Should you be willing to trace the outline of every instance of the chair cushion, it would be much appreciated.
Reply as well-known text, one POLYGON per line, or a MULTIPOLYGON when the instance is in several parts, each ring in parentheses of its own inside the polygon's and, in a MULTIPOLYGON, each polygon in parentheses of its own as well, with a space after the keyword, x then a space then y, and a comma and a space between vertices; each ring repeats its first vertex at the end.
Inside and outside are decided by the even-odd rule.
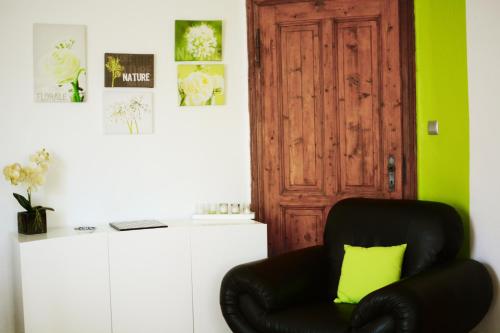
MULTIPOLYGON (((290 307, 282 310, 269 313, 265 312, 249 295, 240 297, 240 306, 245 319, 257 330, 245 331, 241 331, 241 333, 254 333, 258 331, 260 333, 352 333, 351 322, 351 317, 356 305, 348 304, 335 304, 326 302, 303 304, 290 307)), ((361 333, 393 333, 395 330, 395 324, 394 319, 390 316, 380 316, 378 319, 374 320, 365 326, 355 331, 361 333)))
POLYGON ((350 333, 350 324, 351 314, 354 309, 354 305, 348 304, 319 303, 295 305, 278 311, 274 311, 269 313, 263 310, 249 295, 240 297, 240 307, 244 316, 259 333, 350 333))
POLYGON ((402 268, 402 277, 408 277, 423 271, 433 266, 449 261, 455 257, 460 249, 463 239, 463 227, 461 219, 455 209, 448 205, 442 203, 407 200, 358 199, 347 199, 339 202, 331 209, 327 219, 324 237, 324 242, 328 257, 329 295, 332 300, 336 295, 344 253, 344 244, 363 247, 384 246, 391 246, 404 244, 408 246, 402 268))
POLYGON ((355 304, 359 303, 361 299, 370 293, 381 288, 398 281, 401 275, 401 269, 404 255, 407 245, 402 245, 387 247, 372 247, 368 248, 360 247, 355 247, 348 245, 344 245, 345 254, 343 260, 340 279, 335 303, 348 303, 355 304))

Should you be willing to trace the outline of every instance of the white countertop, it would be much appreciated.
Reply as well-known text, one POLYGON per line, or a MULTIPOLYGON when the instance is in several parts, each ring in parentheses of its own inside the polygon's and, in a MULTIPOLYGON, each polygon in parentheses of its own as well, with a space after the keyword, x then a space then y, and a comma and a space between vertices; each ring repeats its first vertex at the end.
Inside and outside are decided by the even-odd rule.
MULTIPOLYGON (((79 226, 69 226, 48 228, 47 233, 32 235, 25 235, 16 233, 14 237, 19 243, 23 243, 65 237, 79 236, 100 233, 112 233, 121 232, 114 229, 107 224, 95 225, 96 229, 92 231, 82 231, 74 230, 74 228, 79 226)), ((155 230, 167 230, 170 228, 187 228, 200 227, 221 226, 262 225, 262 223, 252 220, 237 220, 224 219, 218 220, 214 219, 206 220, 195 220, 188 219, 184 220, 160 220, 161 222, 166 224, 169 228, 151 229, 146 229, 130 231, 121 231, 124 232, 132 232, 148 230, 148 231, 155 230)))

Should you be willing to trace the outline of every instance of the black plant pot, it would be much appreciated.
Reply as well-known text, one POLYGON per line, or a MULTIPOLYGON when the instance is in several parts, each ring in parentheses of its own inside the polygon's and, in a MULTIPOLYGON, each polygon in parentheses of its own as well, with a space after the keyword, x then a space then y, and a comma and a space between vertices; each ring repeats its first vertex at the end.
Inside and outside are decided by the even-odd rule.
POLYGON ((39 213, 41 218, 37 224, 36 219, 36 212, 18 212, 18 231, 20 234, 24 234, 28 235, 45 233, 47 232, 47 228, 46 211, 42 209, 39 213))

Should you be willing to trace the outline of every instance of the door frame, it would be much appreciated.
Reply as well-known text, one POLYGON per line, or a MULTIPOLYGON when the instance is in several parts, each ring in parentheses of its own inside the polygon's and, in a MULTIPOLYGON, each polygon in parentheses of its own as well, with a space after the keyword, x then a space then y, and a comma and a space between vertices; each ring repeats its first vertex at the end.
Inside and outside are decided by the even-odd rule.
MULTIPOLYGON (((416 96, 415 39, 414 0, 393 0, 399 2, 400 34, 401 101, 402 107, 403 159, 403 199, 417 199, 417 167, 416 138, 416 96)), ((257 52, 260 42, 256 39, 258 26, 257 12, 256 7, 260 5, 267 5, 302 2, 313 2, 321 4, 324 0, 246 0, 247 18, 247 38, 249 75, 248 79, 249 87, 249 105, 251 141, 250 145, 251 159, 251 196, 252 208, 259 220, 263 214, 263 167, 261 163, 262 149, 264 148, 261 129, 262 119, 261 109, 259 100, 260 88, 256 83, 260 81, 260 72, 258 64, 257 52)))

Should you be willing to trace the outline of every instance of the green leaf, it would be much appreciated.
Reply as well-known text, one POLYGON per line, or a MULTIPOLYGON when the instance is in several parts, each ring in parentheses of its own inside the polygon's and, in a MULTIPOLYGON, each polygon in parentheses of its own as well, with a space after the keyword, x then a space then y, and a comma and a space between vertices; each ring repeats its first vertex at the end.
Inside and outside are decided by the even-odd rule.
POLYGON ((37 207, 33 207, 33 210, 38 211, 36 210, 41 211, 47 211, 45 210, 56 211, 53 208, 40 206, 35 206, 37 207))
POLYGON ((24 209, 29 212, 33 210, 33 208, 31 205, 31 204, 28 199, 21 195, 16 193, 12 193, 15 198, 24 209))

